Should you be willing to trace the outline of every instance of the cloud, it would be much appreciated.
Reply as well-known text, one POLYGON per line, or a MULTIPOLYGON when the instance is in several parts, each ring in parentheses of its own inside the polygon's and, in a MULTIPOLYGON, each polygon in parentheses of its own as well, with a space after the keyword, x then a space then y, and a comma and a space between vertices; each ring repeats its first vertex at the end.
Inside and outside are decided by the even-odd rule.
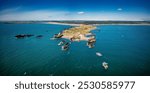
POLYGON ((120 11, 124 10, 121 8, 116 9, 119 11, 120 11))
POLYGON ((21 9, 20 5, 19 7, 15 7, 6 9, 0 11, 0 14, 13 13, 19 11, 21 9))
POLYGON ((76 13, 80 14, 79 15, 85 14, 85 12, 81 11, 76 13))
MULTIPOLYGON (((44 9, 42 10, 30 10, 26 11, 28 10, 21 11, 21 9, 19 8, 14 8, 10 9, 7 9, 0 11, 0 21, 14 21, 12 20, 16 21, 29 20, 131 20, 129 21, 134 20, 141 20, 141 18, 145 18, 150 19, 149 16, 150 15, 135 13, 131 13, 121 12, 123 13, 117 12, 113 13, 109 12, 86 12, 86 15, 84 11, 77 12, 71 11, 55 10, 44 9)), ((121 8, 116 9, 120 11, 123 9, 121 8)))
POLYGON ((21 11, 17 9, 6 9, 1 11, 0 12, 0 21, 7 21, 11 20, 9 21, 13 20, 11 21, 16 20, 14 21, 21 20, 60 20, 70 18, 65 15, 69 12, 65 11, 61 11, 49 10, 33 10, 25 11, 21 11))

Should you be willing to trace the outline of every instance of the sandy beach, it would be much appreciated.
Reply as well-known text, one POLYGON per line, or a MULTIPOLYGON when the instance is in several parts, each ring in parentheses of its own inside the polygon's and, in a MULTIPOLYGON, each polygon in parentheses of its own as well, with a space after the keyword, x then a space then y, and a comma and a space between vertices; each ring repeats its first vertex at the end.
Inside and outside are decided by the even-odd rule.
POLYGON ((141 25, 142 26, 150 26, 150 24, 92 24, 96 26, 103 25, 128 25, 126 26, 130 25, 137 26, 135 25, 139 26, 141 25))
POLYGON ((53 22, 47 22, 47 24, 54 24, 61 25, 65 25, 76 26, 80 26, 80 24, 73 24, 65 23, 53 22))
MULTIPOLYGON (((150 26, 150 24, 145 23, 141 24, 120 24, 122 23, 118 24, 112 23, 114 24, 90 24, 94 26, 107 25, 131 25, 135 26, 133 25, 137 26, 135 25, 139 26, 142 25, 142 26, 146 25, 144 26, 150 26)), ((47 22, 47 24, 51 24, 64 25, 76 26, 80 26, 82 24, 76 24, 70 23, 66 23, 54 22, 47 22)))

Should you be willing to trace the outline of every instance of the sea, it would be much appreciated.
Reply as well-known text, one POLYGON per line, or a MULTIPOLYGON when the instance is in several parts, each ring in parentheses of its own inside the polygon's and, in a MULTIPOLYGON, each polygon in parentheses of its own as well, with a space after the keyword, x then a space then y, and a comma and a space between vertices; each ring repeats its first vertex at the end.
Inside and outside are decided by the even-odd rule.
MULTIPOLYGON (((96 42, 94 47, 90 48, 86 45, 86 41, 75 42, 71 42, 68 51, 62 51, 61 47, 57 44, 64 39, 54 39, 56 40, 51 39, 54 35, 64 30, 73 27, 68 25, 46 24, 41 23, 25 24, 8 24, 0 23, 0 75, 3 76, 150 76, 150 26, 138 25, 98 25, 96 29, 91 32, 96 36, 96 42), (19 34, 31 34, 35 36, 19 39, 18 40, 15 36, 19 34), (103 61, 104 62, 108 63, 108 69, 106 70, 102 65, 103 61), (97 52, 102 54, 102 56, 97 56, 96 54, 97 52), (42 35, 43 37, 37 38, 38 35, 42 35)), ((68 42, 70 40, 65 40, 68 42)))

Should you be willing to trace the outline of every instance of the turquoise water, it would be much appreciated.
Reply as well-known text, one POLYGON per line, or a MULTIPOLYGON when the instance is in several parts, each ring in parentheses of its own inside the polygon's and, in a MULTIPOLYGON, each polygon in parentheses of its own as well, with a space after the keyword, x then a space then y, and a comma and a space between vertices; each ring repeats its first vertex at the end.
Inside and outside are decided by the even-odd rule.
POLYGON ((96 26, 101 31, 94 30, 93 33, 96 34, 96 43, 94 48, 90 49, 86 46, 86 41, 78 42, 74 42, 70 45, 70 49, 67 51, 61 51, 61 47, 57 45, 61 40, 49 40, 54 34, 59 32, 66 28, 69 28, 70 26, 57 25, 43 24, 0 24, 0 75, 18 75, 25 76, 23 75, 31 76, 35 76, 39 75, 46 76, 50 75, 55 76, 70 76, 74 75, 81 76, 88 76, 92 75, 97 76, 124 76, 128 75, 132 76, 143 75, 150 75, 150 26, 132 26, 114 25, 96 26), (28 38, 20 39, 16 39, 14 36, 18 34, 32 34, 36 36, 28 38), (102 62, 106 61, 110 65, 107 71, 102 66, 102 62), (104 56, 100 57, 96 56, 96 52, 100 52, 104 56), (37 35, 43 35, 43 38, 36 38, 37 35))

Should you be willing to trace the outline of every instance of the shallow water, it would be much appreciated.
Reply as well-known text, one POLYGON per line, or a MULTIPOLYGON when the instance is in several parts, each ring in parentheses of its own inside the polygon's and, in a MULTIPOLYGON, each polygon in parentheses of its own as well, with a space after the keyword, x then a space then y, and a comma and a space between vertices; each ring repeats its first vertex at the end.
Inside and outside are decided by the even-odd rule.
POLYGON ((30 76, 38 75, 42 75, 46 76, 50 75, 63 76, 70 75, 68 76, 81 75, 87 76, 88 75, 101 76, 128 75, 136 76, 139 75, 150 75, 150 67, 149 69, 150 63, 150 26, 134 26, 112 25, 98 26, 97 29, 92 32, 96 35, 96 43, 94 48, 90 49, 86 46, 86 41, 78 42, 73 42, 70 46, 69 50, 65 52, 66 51, 61 51, 61 47, 57 45, 62 39, 56 40, 49 40, 54 34, 59 32, 66 28, 69 28, 70 26, 43 24, 0 24, 0 75, 32 75, 30 76), (35 36, 28 38, 20 39, 16 39, 14 36, 18 34, 32 34, 35 36), (110 67, 106 71, 102 66, 102 62, 106 61, 110 67), (100 52, 103 56, 100 57, 96 55, 96 52, 100 52), (43 35, 43 38, 36 38, 37 35, 43 35), (100 31, 96 30, 100 29, 100 31))

